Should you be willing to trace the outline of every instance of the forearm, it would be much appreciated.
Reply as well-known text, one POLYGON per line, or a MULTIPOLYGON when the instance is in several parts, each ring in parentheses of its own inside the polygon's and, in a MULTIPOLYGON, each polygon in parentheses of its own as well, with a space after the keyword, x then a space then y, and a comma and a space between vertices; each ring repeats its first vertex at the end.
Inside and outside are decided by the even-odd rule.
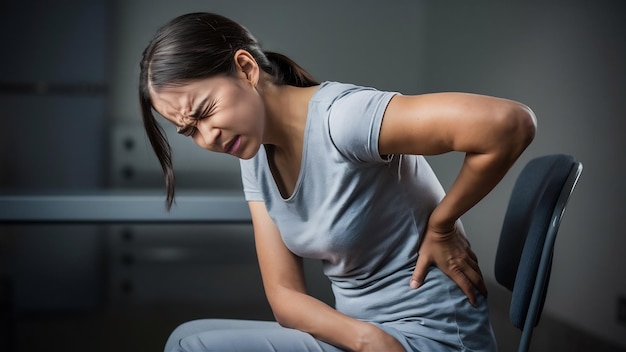
POLYGON ((458 219, 481 200, 499 183, 511 166, 514 160, 498 160, 493 155, 487 154, 479 154, 467 153, 464 160, 463 165, 456 179, 438 206, 434 209, 429 221, 429 226, 437 230, 448 231, 458 219))
MULTIPOLYGON (((254 228, 256 249, 266 294, 276 319, 282 326, 300 330, 309 333, 318 339, 342 348, 355 351, 365 350, 369 343, 370 339, 393 345, 394 341, 388 342, 391 337, 375 326, 344 315, 322 302, 306 294, 306 284, 304 278, 302 259, 294 254, 286 247, 278 230, 262 202, 249 202, 254 228)), ((382 350, 394 350, 386 347, 382 350)))
POLYGON ((535 129, 534 116, 530 110, 520 108, 516 112, 517 116, 509 116, 503 119, 506 123, 500 123, 498 128, 494 128, 491 140, 483 144, 484 149, 477 152, 470 150, 466 151, 466 155, 461 169, 456 179, 441 202, 431 215, 429 225, 436 229, 449 230, 459 218, 486 196, 502 179, 513 164, 534 138, 535 129))
POLYGON ((288 289, 281 289, 268 296, 276 319, 282 326, 299 330, 306 332, 318 339, 341 348, 353 351, 359 351, 366 344, 368 339, 373 337, 374 329, 379 330, 374 325, 358 320, 343 314, 317 299, 306 294, 288 289))

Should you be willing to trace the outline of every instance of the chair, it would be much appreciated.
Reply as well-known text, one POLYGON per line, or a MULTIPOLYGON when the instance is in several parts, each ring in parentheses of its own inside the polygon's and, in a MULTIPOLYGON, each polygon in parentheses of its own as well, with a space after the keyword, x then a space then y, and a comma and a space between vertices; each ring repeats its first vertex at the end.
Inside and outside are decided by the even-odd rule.
POLYGON ((543 309, 550 277, 555 239, 570 195, 574 188, 582 171, 582 164, 569 155, 557 154, 539 157, 531 160, 522 170, 515 183, 505 215, 495 260, 495 276, 497 282, 512 292, 509 317, 512 324, 523 332, 517 349, 521 352, 528 351, 533 330, 538 323, 543 309))

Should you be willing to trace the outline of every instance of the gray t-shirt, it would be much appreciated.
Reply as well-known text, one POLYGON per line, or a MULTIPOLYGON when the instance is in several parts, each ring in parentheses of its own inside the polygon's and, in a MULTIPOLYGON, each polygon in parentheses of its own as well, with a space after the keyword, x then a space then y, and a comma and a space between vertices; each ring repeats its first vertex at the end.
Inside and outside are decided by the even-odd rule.
MULTIPOLYGON (((285 245, 298 256, 322 260, 325 273, 331 282, 337 310, 355 318, 381 324, 394 324, 394 328, 415 333, 415 329, 431 328, 430 333, 418 333, 440 339, 459 339, 459 330, 456 324, 438 322, 445 309, 432 304, 439 300, 441 306, 454 305, 454 300, 449 300, 449 290, 457 291, 455 298, 461 301, 465 298, 458 288, 437 270, 429 272, 429 280, 418 290, 410 290, 409 283, 417 258, 417 244, 432 211, 444 195, 444 191, 429 165, 422 156, 410 155, 381 156, 378 151, 378 137, 384 113, 388 103, 396 93, 379 91, 375 89, 333 82, 324 82, 314 94, 309 104, 300 172, 294 191, 287 200, 281 196, 268 164, 266 150, 262 147, 254 158, 240 161, 245 196, 248 201, 264 201, 269 214, 279 229, 285 245), (444 338, 443 330, 453 335, 444 338)), ((459 314, 452 309, 450 315, 459 314)))

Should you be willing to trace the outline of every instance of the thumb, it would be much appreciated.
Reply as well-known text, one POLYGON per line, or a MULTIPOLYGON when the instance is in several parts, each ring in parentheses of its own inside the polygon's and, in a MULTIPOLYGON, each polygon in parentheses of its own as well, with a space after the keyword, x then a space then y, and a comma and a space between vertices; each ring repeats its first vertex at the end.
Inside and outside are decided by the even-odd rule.
POLYGON ((429 262, 426 256, 420 255, 418 253, 418 260, 417 258, 416 266, 413 272, 410 283, 410 287, 413 289, 419 288, 422 284, 424 280, 429 266, 429 262))

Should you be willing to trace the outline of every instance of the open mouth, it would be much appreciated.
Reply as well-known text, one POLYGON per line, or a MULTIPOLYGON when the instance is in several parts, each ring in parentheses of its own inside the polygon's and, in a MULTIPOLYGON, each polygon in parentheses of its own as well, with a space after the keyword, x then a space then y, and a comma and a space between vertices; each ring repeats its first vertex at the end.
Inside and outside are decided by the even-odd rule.
POLYGON ((226 153, 232 154, 232 153, 236 152, 240 145, 241 140, 241 136, 237 135, 226 145, 224 149, 225 149, 226 153))

